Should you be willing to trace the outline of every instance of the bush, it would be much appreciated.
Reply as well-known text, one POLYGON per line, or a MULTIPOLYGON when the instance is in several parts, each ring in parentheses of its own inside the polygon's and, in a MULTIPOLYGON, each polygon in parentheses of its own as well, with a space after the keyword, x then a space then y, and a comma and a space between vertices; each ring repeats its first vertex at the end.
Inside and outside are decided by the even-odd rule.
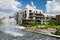
POLYGON ((54 19, 48 21, 49 23, 49 25, 56 25, 56 20, 52 20, 54 19))
POLYGON ((58 31, 55 32, 55 35, 60 35, 60 28, 56 30, 58 31))
POLYGON ((35 27, 39 25, 35 20, 31 20, 31 23, 27 24, 28 27, 35 27))

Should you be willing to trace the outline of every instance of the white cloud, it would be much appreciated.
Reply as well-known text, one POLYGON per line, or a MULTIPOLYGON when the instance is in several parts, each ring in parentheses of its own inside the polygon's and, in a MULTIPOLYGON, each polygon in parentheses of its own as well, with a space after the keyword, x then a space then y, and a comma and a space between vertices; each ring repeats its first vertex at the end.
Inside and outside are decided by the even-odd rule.
POLYGON ((30 8, 30 5, 28 3, 25 8, 30 8))
POLYGON ((46 8, 46 12, 49 13, 60 13, 60 0, 54 0, 52 1, 47 1, 46 8))
POLYGON ((0 18, 6 17, 7 14, 3 12, 0 11, 0 18))
POLYGON ((35 6, 33 1, 31 1, 31 5, 27 4, 25 8, 36 8, 36 6, 35 6))
POLYGON ((0 0, 0 14, 7 14, 5 13, 10 14, 11 14, 21 9, 18 8, 18 6, 22 6, 21 3, 15 0, 0 0))

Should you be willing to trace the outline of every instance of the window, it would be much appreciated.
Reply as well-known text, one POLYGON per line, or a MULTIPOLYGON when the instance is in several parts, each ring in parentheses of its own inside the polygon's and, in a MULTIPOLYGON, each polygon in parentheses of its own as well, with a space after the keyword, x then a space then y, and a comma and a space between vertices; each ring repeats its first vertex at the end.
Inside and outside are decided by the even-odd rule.
POLYGON ((45 19, 50 19, 48 17, 45 19))
POLYGON ((23 17, 24 19, 24 15, 23 13, 23 17))
POLYGON ((40 14, 42 13, 40 12, 39 12, 40 14))
POLYGON ((35 14, 35 11, 34 12, 35 14))
POLYGON ((28 17, 31 19, 33 19, 33 17, 28 17))
POLYGON ((36 12, 37 14, 37 11, 36 12))
POLYGON ((29 15, 34 15, 31 13, 29 13, 29 15))
POLYGON ((45 17, 42 18, 45 19, 45 17))
POLYGON ((29 12, 32 12, 32 10, 29 10, 29 12))
POLYGON ((26 11, 25 12, 26 14, 26 11))

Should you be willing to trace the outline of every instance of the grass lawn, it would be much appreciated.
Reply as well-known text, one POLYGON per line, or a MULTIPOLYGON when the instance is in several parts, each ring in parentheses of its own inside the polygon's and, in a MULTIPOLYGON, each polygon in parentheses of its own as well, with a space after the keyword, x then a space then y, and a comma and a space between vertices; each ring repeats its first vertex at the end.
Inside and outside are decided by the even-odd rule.
POLYGON ((60 28, 60 25, 52 25, 42 24, 39 26, 46 26, 43 28, 60 28))

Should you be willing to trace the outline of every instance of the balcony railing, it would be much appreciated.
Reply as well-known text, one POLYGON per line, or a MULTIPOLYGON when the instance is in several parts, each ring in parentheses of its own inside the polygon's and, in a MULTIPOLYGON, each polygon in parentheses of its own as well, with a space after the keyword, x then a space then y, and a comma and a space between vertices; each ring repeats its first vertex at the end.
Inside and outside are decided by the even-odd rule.
POLYGON ((44 17, 42 16, 35 16, 38 17, 44 17))

